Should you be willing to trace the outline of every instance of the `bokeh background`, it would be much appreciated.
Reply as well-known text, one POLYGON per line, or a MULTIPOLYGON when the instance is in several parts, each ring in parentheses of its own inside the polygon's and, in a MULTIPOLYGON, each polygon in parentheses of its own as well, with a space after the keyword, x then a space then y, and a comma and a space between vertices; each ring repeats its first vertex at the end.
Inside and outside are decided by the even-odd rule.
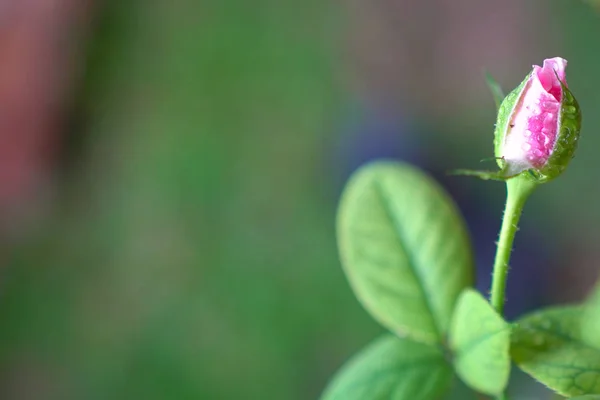
MULTIPOLYGON (((453 168, 480 168, 479 160, 491 156, 495 108, 482 76, 488 70, 508 91, 518 84, 534 64, 557 55, 569 59, 568 83, 581 104, 584 121, 580 148, 568 171, 558 180, 539 189, 527 205, 509 276, 508 311, 510 318, 542 305, 583 299, 600 271, 600 75, 600 8, 590 1, 381 0, 363 1, 219 0, 1 0, 0 5, 0 385, 0 398, 8 400, 203 399, 315 399, 340 364, 382 331, 353 298, 337 259, 334 224, 337 200, 349 174, 365 161, 383 157, 409 161, 429 171, 451 192, 466 217, 477 251, 478 287, 486 293, 504 198, 503 184, 445 175, 453 168)), ((541 388, 516 374, 515 383, 521 399, 551 398, 541 388)), ((454 399, 470 399, 457 382, 454 399)))

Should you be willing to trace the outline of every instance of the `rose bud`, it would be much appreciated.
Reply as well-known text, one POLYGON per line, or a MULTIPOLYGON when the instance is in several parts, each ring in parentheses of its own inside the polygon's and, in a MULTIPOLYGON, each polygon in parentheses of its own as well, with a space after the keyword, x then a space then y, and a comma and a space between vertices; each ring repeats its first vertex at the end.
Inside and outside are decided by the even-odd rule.
POLYGON ((567 61, 559 57, 544 60, 543 67, 533 66, 533 70, 520 85, 504 98, 499 108, 494 141, 496 158, 501 171, 495 178, 506 179, 527 171, 539 182, 544 182, 554 178, 563 172, 571 159, 577 146, 581 124, 581 113, 577 102, 567 87, 565 72, 567 61))

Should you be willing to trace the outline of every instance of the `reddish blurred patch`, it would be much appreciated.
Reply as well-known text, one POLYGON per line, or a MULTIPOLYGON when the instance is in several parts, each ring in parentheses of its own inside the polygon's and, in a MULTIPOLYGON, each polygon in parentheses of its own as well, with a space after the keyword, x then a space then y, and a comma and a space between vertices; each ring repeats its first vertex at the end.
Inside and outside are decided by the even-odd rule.
POLYGON ((60 140, 61 123, 64 119, 77 64, 77 48, 81 43, 81 29, 89 12, 91 2, 78 0, 10 0, 2 2, 0 9, 0 53, 2 57, 0 64, 0 225, 15 213, 19 214, 37 202, 33 202, 52 175, 53 163, 60 140))

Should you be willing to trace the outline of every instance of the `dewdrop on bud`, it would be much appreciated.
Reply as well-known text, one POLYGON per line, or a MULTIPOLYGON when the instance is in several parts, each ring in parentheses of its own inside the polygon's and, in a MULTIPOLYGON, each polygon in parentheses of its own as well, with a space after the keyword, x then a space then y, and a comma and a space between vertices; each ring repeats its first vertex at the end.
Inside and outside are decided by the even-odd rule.
POLYGON ((527 170, 534 179, 540 182, 551 180, 562 173, 572 158, 577 145, 581 126, 581 113, 577 102, 567 87, 565 72, 567 61, 560 57, 544 60, 543 67, 535 66, 526 79, 503 100, 499 108, 494 141, 496 158, 501 170, 497 178, 508 179, 527 170))

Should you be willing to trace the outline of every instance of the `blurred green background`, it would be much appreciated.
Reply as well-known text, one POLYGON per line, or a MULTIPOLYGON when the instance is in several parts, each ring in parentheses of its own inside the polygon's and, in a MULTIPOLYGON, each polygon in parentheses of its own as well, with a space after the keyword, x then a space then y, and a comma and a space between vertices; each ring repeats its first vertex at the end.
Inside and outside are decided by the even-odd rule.
MULTIPOLYGON (((583 111, 583 134, 577 155, 564 177, 538 191, 526 208, 509 282, 509 306, 513 316, 539 305, 582 299, 595 281, 600 263, 600 184, 597 177, 600 121, 600 16, 588 2, 508 0, 504 2, 385 0, 369 2, 263 0, 87 1, 14 1, 0 20, 0 43, 12 68, 0 68, 0 104, 13 105, 22 91, 43 106, 28 108, 15 123, 12 105, 0 111, 2 147, 0 185, 12 182, 11 190, 1 190, 0 371, 0 399, 315 399, 339 365, 382 331, 354 299, 337 260, 334 226, 336 203, 344 182, 355 167, 372 158, 391 157, 417 163, 442 181, 464 211, 477 247, 479 289, 486 291, 504 197, 502 184, 446 176, 444 172, 458 167, 477 168, 479 160, 492 155, 493 105, 481 72, 487 69, 508 91, 545 58, 561 56, 569 60, 568 82, 583 111), (16 91, 3 90, 23 69, 38 66, 16 91), (33 126, 31 140, 23 142, 21 128, 42 115, 48 123, 33 126), (20 41, 29 26, 39 27, 42 20, 45 31, 20 41), (38 166, 29 175, 19 172, 32 163, 38 166), (37 45, 26 58, 28 42, 37 45), (58 32, 48 43, 48 32, 58 32)), ((523 384, 531 399, 542 397, 536 385, 523 384)))

